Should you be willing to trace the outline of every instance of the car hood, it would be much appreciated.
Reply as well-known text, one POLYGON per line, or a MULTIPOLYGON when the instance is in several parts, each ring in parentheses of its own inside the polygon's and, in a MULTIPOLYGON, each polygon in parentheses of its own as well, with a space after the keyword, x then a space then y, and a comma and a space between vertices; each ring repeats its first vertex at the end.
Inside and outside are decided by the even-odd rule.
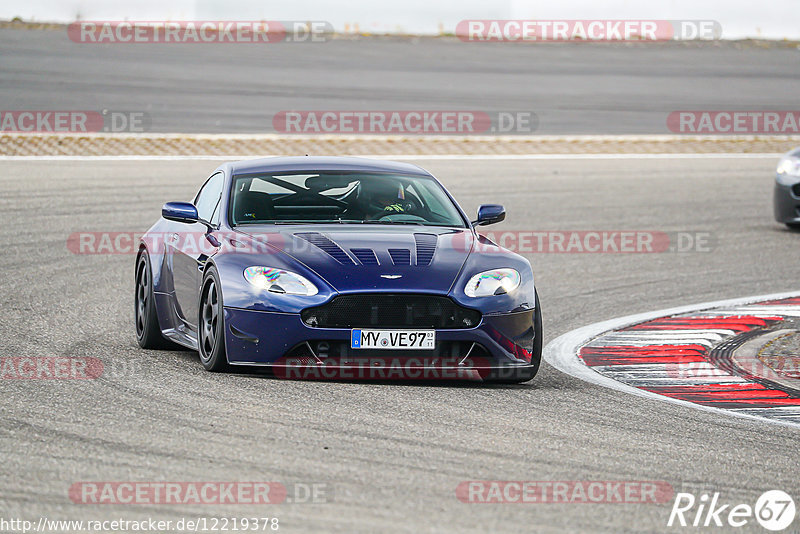
POLYGON ((257 226, 237 227, 237 231, 263 241, 310 269, 339 292, 360 291, 412 291, 448 293, 469 255, 473 242, 473 233, 468 229, 409 226, 362 226, 338 225, 323 225, 294 226, 284 229, 273 226, 257 226))

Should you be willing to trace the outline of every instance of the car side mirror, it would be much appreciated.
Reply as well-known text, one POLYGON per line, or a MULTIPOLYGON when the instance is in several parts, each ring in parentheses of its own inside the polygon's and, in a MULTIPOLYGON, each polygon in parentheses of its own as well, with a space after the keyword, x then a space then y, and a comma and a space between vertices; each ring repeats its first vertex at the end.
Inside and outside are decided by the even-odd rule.
POLYGON ((169 220, 184 223, 193 223, 198 222, 199 218, 197 209, 193 204, 186 202, 167 202, 162 208, 162 218, 169 220))
POLYGON ((485 204, 478 207, 477 220, 472 222, 472 226, 483 226, 498 223, 504 220, 506 216, 505 208, 501 205, 485 204))

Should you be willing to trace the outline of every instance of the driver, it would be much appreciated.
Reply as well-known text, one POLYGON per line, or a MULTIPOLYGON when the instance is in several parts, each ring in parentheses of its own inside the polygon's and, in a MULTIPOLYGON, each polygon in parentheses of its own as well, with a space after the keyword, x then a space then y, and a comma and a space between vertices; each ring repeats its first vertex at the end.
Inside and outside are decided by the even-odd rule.
POLYGON ((390 180, 373 179, 366 180, 361 183, 365 209, 370 219, 375 219, 394 214, 406 213, 412 207, 411 203, 406 202, 404 189, 401 183, 390 180))

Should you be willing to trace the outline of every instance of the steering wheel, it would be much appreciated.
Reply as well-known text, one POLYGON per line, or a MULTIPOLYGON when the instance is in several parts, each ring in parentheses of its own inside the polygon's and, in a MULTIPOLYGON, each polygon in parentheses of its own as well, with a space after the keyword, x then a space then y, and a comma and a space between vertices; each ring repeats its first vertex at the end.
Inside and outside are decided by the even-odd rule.
POLYGON ((416 215, 399 213, 391 213, 393 214, 388 214, 381 217, 375 220, 382 221, 384 220, 388 222, 403 222, 414 223, 418 222, 423 223, 429 222, 424 218, 416 215))
POLYGON ((375 220, 381 220, 390 216, 404 216, 414 217, 414 221, 415 220, 425 221, 425 219, 411 213, 417 210, 416 204, 412 201, 407 201, 403 203, 404 211, 401 212, 389 211, 375 218, 375 220))

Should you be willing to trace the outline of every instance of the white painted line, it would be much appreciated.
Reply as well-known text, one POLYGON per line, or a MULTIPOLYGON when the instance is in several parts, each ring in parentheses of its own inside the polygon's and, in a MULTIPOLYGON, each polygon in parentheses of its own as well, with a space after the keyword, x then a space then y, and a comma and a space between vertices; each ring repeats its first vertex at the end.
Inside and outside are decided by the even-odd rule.
MULTIPOLYGON (((385 160, 551 160, 634 160, 657 159, 778 159, 784 154, 780 153, 667 153, 641 154, 632 153, 606 154, 539 154, 483 155, 460 155, 456 154, 442 155, 353 155, 357 157, 385 160)), ((242 155, 167 155, 163 156, 149 155, 113 155, 91 156, 64 155, 24 156, 7 156, 0 156, 0 161, 165 161, 201 161, 205 160, 222 161, 244 160, 264 158, 266 156, 242 155)))
POLYGON ((759 411, 763 413, 768 413, 774 417, 796 417, 800 416, 800 410, 796 407, 772 407, 768 408, 759 408, 755 409, 739 408, 732 408, 731 410, 741 413, 747 413, 759 411))
POLYGON ((588 382, 634 395, 665 402, 669 402, 696 409, 795 427, 800 427, 797 423, 766 418, 747 412, 742 412, 700 405, 687 401, 664 396, 627 385, 595 372, 583 363, 578 356, 579 349, 603 333, 662 317, 695 312, 722 307, 734 307, 769 300, 775 300, 800 296, 800 292, 794 292, 773 294, 702 303, 627 316, 609 320, 582 327, 562 335, 549 343, 543 350, 543 357, 550 365, 567 374, 588 382))
POLYGON ((602 160, 647 159, 762 159, 766 158, 773 159, 782 157, 784 153, 651 153, 603 153, 593 154, 521 154, 499 155, 495 154, 485 155, 404 155, 400 156, 394 155, 364 156, 379 159, 456 160, 460 159, 471 160, 553 160, 570 159, 589 160, 598 159, 602 160))
POLYGON ((146 132, 138 133, 112 132, 12 132, 0 131, 0 136, 11 138, 30 138, 43 139, 62 138, 132 140, 149 140, 174 139, 191 141, 200 140, 225 141, 229 140, 270 141, 340 141, 368 142, 372 141, 391 142, 526 142, 549 143, 568 142, 635 143, 672 142, 685 143, 708 142, 752 142, 775 141, 800 143, 800 135, 788 134, 749 134, 739 135, 721 134, 715 135, 697 134, 559 134, 500 135, 452 134, 382 134, 366 133, 362 134, 274 133, 168 133, 146 132))
POLYGON ((779 306, 752 306, 754 307, 715 310, 716 313, 720 313, 722 315, 735 315, 740 314, 744 315, 765 316, 779 316, 783 315, 788 316, 800 316, 800 309, 796 306, 790 308, 779 306))
POLYGON ((61 162, 70 161, 189 161, 196 160, 231 161, 236 160, 257 159, 263 156, 215 156, 211 155, 177 156, 123 155, 87 156, 63 155, 48 155, 46 156, 0 156, 0 161, 57 161, 61 162))

